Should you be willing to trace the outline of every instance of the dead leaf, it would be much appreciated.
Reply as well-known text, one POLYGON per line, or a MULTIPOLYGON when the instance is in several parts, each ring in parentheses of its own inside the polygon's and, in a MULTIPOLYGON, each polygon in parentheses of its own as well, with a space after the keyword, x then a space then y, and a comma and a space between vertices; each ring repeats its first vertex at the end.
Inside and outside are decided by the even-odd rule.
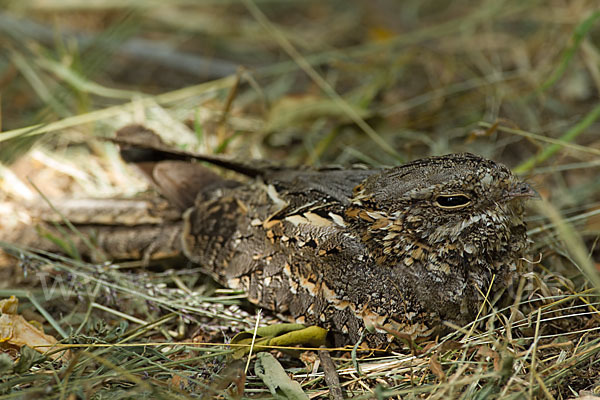
POLYGON ((486 346, 480 346, 477 352, 478 355, 491 358, 493 360, 494 370, 498 372, 499 371, 500 371, 502 366, 500 360, 501 362, 501 359, 498 353, 490 348, 486 346))
POLYGON ((308 400, 308 396, 303 391, 300 384, 289 377, 284 369, 274 356, 268 353, 261 353, 257 355, 257 360, 255 366, 255 372, 257 376, 261 378, 270 391, 273 396, 279 399, 302 400, 308 400))
MULTIPOLYGON (((16 314, 18 306, 18 300, 15 296, 0 301, 0 343, 11 345, 20 349, 24 346, 28 346, 41 353, 54 349, 58 341, 52 336, 46 334, 40 329, 24 319, 21 315, 16 314)), ((68 353, 54 353, 49 357, 55 360, 67 355, 68 353)))
MULTIPOLYGON (((270 350, 269 346, 284 346, 307 345, 313 347, 319 347, 326 344, 326 340, 327 330, 316 326, 311 326, 307 327, 301 324, 277 324, 259 328, 257 329, 253 352, 265 351, 270 350)), ((232 344, 242 344, 251 345, 254 331, 250 330, 237 334, 231 341, 232 344)), ((239 359, 249 353, 250 346, 237 348, 234 352, 233 358, 239 359)))
POLYGON ((432 372, 437 376, 440 381, 444 381, 446 378, 446 376, 443 370, 441 363, 440 363, 438 358, 438 354, 437 353, 432 355, 429 361, 429 366, 432 372))

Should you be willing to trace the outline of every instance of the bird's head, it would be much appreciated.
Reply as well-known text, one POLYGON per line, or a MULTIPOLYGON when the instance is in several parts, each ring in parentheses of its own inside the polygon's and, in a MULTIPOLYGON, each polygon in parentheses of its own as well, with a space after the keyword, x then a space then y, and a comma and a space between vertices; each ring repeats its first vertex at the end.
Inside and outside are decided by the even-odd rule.
POLYGON ((536 196, 536 192, 526 183, 519 180, 502 164, 468 153, 463 153, 423 159, 383 171, 366 179, 355 188, 351 207, 347 214, 365 228, 363 240, 375 239, 386 254, 402 252, 402 248, 416 241, 426 247, 436 247, 443 242, 475 258, 491 251, 499 251, 511 246, 516 234, 523 243, 525 232, 523 217, 523 200, 536 196))

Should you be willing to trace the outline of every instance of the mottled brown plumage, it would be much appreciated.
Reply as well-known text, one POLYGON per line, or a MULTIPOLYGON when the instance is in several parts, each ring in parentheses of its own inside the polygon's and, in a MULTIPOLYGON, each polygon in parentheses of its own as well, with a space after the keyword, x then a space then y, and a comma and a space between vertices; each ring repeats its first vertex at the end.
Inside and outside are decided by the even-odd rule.
MULTIPOLYGON (((491 297, 509 285, 527 248, 527 241, 523 219, 523 200, 535 194, 530 187, 516 178, 505 166, 472 154, 453 154, 419 160, 391 169, 292 169, 263 163, 241 163, 224 158, 172 151, 161 143, 144 138, 152 133, 139 127, 123 130, 116 141, 131 144, 123 149, 124 158, 136 162, 151 162, 152 178, 159 190, 181 208, 185 208, 182 247, 185 255, 226 286, 246 291, 250 301, 308 324, 319 324, 356 342, 366 326, 371 333, 367 336, 371 343, 382 344, 388 341, 384 327, 402 332, 414 338, 425 337, 447 330, 444 321, 463 326, 474 319, 489 288, 491 297), (187 163, 193 158, 210 162, 252 177, 251 181, 239 182, 222 179, 196 163, 184 196, 180 185, 163 184, 155 171, 166 168, 163 159, 178 160, 169 162, 187 163), (141 153, 139 144, 147 148, 141 153)), ((179 178, 181 184, 186 185, 185 171, 179 178)))

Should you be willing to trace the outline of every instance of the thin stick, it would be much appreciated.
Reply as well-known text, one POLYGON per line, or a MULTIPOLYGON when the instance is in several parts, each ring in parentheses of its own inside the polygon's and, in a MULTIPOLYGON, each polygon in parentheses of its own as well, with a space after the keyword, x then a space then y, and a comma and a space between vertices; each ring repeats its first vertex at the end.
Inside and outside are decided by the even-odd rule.
POLYGON ((256 321, 253 334, 252 341, 250 347, 247 361, 244 372, 247 376, 247 373, 249 366, 255 342, 258 327, 261 316, 262 309, 259 309, 257 313, 256 321))

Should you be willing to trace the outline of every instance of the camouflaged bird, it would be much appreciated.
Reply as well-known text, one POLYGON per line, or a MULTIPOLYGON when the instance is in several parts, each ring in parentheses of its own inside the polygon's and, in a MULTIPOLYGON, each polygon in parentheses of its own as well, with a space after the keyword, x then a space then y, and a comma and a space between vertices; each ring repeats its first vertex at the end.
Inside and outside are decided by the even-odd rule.
POLYGON ((228 287, 244 290, 251 302, 294 318, 297 322, 320 325, 355 342, 366 327, 370 344, 386 344, 390 329, 417 339, 448 331, 447 323, 462 326, 474 320, 486 294, 491 298, 510 284, 527 248, 526 228, 523 219, 523 201, 535 194, 529 185, 520 181, 503 165, 469 153, 427 158, 389 169, 292 169, 261 162, 239 162, 215 156, 201 155, 169 148, 152 132, 140 126, 130 126, 121 130, 115 141, 121 145, 123 158, 140 166, 153 181, 160 193, 184 211, 180 244, 185 256, 202 267, 219 282, 228 287), (225 179, 197 163, 190 163, 192 159, 209 162, 253 178, 244 182, 225 179))

